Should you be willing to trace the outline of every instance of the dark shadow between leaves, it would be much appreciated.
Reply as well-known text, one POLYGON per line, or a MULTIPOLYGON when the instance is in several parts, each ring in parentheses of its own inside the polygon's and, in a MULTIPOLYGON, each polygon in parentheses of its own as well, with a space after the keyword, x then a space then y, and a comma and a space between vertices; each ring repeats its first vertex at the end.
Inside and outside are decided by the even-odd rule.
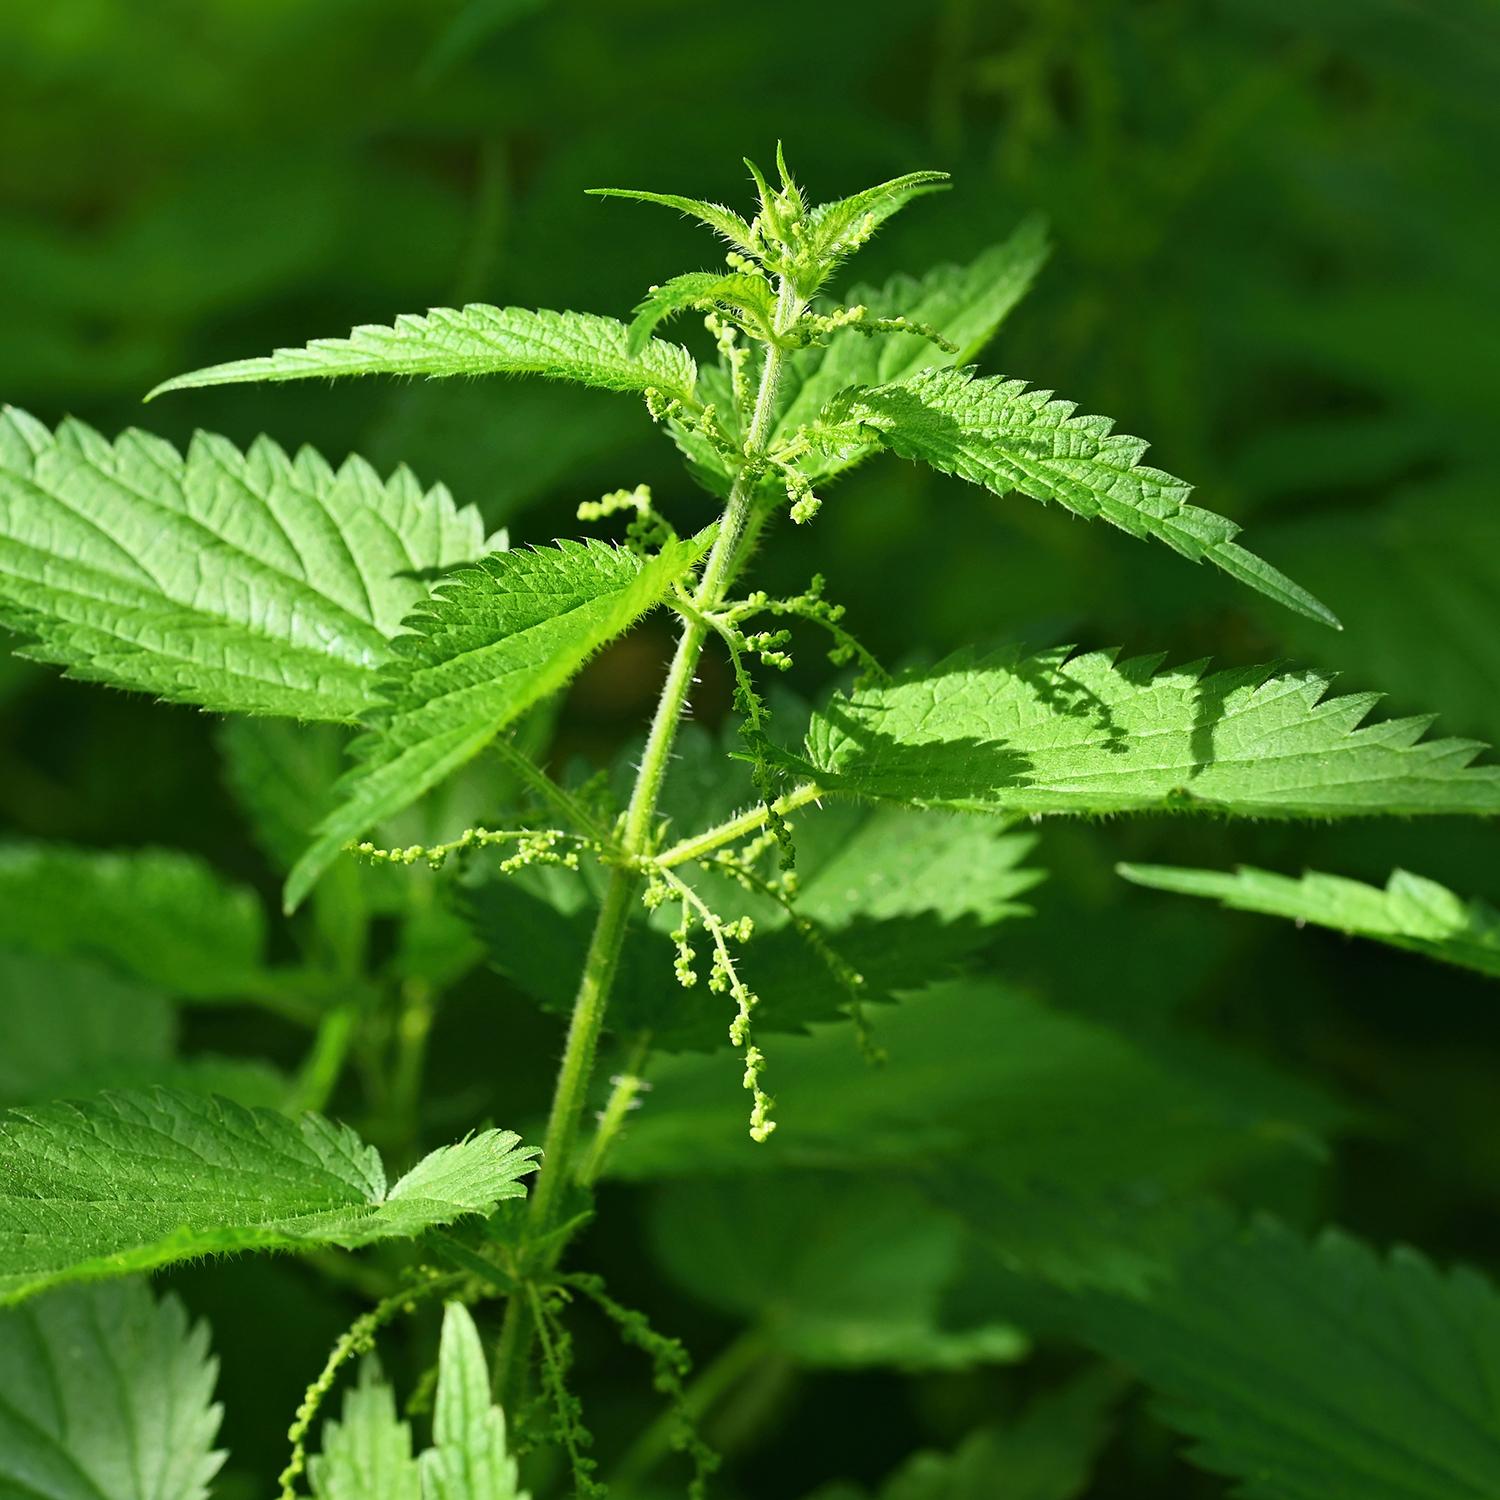
MULTIPOLYGON (((460 907, 489 952, 489 964, 551 1013, 567 1016, 575 999, 573 980, 587 948, 595 916, 592 901, 565 912, 517 877, 502 877, 461 889, 460 907)), ((707 987, 707 939, 697 936, 702 976, 693 987, 680 986, 673 973, 673 947, 667 936, 638 921, 632 925, 622 951, 606 1028, 621 1036, 650 1031, 654 1047, 667 1051, 711 1051, 726 1046, 735 1003, 707 987)), ((859 919, 824 932, 825 941, 866 981, 860 997, 871 1006, 894 1002, 897 994, 961 972, 996 943, 996 927, 968 916, 948 922, 931 913, 875 921, 859 919)), ((804 1032, 812 1023, 839 1020, 852 998, 802 936, 788 926, 764 928, 734 952, 743 979, 760 997, 754 1022, 761 1033, 804 1032)))

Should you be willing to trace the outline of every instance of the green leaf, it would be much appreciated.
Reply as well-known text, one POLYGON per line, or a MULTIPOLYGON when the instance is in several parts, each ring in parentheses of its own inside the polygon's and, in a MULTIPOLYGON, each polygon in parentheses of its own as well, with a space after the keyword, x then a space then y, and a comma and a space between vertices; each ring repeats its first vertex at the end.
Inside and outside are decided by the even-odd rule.
MULTIPOLYGON (((1075 1182, 1066 1175, 1017 1182, 1008 1170, 996 1171, 986 1162, 943 1164, 926 1175, 923 1182, 935 1204, 963 1220, 991 1278, 994 1270, 1068 1292, 1093 1289, 1140 1297, 1169 1275, 1186 1247, 1196 1244, 1200 1231, 1204 1189, 1231 1185, 1241 1158, 1274 1158, 1277 1153, 1244 1137, 1235 1142, 1221 1122, 1216 1145, 1203 1148, 1198 1165, 1202 1181, 1163 1179, 1169 1157, 1143 1154, 1135 1161, 1117 1147, 1106 1148, 1122 1166, 1118 1183, 1075 1182)), ((1170 1091, 1177 1086, 1168 1069, 1163 1069, 1164 1103, 1155 1107, 1154 1128, 1165 1128, 1170 1120, 1170 1091)), ((1102 1108, 1089 1108, 1091 1127, 1102 1135, 1109 1127, 1102 1108)), ((1265 1122, 1271 1131, 1282 1127, 1269 1110, 1265 1122)))
POLYGON ((655 1201, 650 1229, 657 1257, 675 1280, 706 1304, 750 1322, 767 1342, 803 1364, 837 1369, 892 1365, 913 1370, 956 1369, 1023 1358, 1029 1343, 1015 1328, 996 1324, 964 1329, 943 1327, 938 1314, 943 1290, 959 1269, 963 1238, 955 1222, 934 1213, 915 1191, 884 1181, 804 1175, 762 1181, 741 1179, 674 1184, 655 1201))
POLYGON ((1117 662, 1107 651, 1071 657, 1065 648, 1026 659, 1014 652, 988 658, 965 656, 836 698, 814 718, 806 743, 807 768, 824 788, 919 805, 1008 814, 1092 814, 1155 811, 1210 811, 1261 818, 1440 813, 1500 813, 1500 767, 1470 765, 1482 747, 1469 740, 1423 740, 1430 719, 1400 719, 1360 726, 1377 700, 1371 693, 1328 698, 1328 679, 1309 671, 1275 675, 1265 666, 1203 675, 1201 664, 1159 672, 1160 657, 1117 662))
POLYGON ((959 476, 1003 496, 1015 490, 1043 502, 1055 501, 1081 517, 1103 519, 1136 537, 1160 540, 1192 561, 1210 561, 1235 578, 1296 612, 1337 628, 1338 620, 1314 597, 1233 540, 1240 528, 1226 518, 1188 503, 1191 486, 1162 471, 1140 465, 1147 443, 1114 431, 1108 418, 1075 414, 1075 404, 1003 377, 976 378, 969 370, 928 370, 900 382, 845 393, 829 409, 832 437, 826 440, 838 457, 848 441, 877 441, 901 456, 959 476))
POLYGON ((880 1015, 875 1034, 887 1061, 874 1067, 853 1046, 846 1027, 817 1025, 808 1036, 777 1038, 764 1048, 781 1128, 763 1145, 747 1139, 738 1071, 719 1056, 662 1057, 651 1062, 652 1089, 607 1158, 607 1171, 630 1180, 735 1172, 784 1174, 793 1165, 869 1170, 928 1181, 941 1169, 944 1190, 955 1167, 982 1175, 983 1191, 997 1201, 1036 1198, 1034 1246, 1017 1241, 1015 1262, 1051 1253, 1074 1282, 1088 1281, 1082 1257, 1103 1261, 1114 1249, 1096 1223, 1133 1203, 1168 1203, 1198 1194, 1225 1171, 1270 1158, 1311 1157, 1318 1148, 1317 1131, 1337 1116, 1322 1097, 1205 1066, 1200 1074, 1124 1035, 994 982, 969 979, 939 984, 880 1015), (1045 1245, 1040 1232, 1049 1217, 1069 1238, 1045 1245), (1081 1200, 1096 1211, 1063 1217, 1063 1209, 1081 1200))
POLYGON ((361 1364, 359 1383, 344 1396, 341 1421, 328 1421, 322 1428, 321 1453, 310 1458, 307 1473, 316 1500, 422 1500, 420 1471, 413 1455, 410 1425, 398 1420, 393 1390, 382 1380, 378 1366, 371 1357, 361 1364))
POLYGON ((949 178, 947 172, 924 170, 906 174, 871 187, 842 199, 815 206, 807 215, 805 234, 808 253, 819 263, 824 276, 867 242, 879 226, 919 196, 944 188, 949 178))
POLYGON ((208 1329, 202 1322, 191 1327, 181 1302, 170 1296, 157 1301, 141 1281, 113 1285, 71 1288, 0 1314, 0 1495, 9 1500, 204 1500, 225 1456, 214 1449, 222 1409, 212 1402, 218 1363, 210 1357, 208 1329))
POLYGON ((342 1421, 325 1423, 321 1453, 308 1462, 315 1500, 530 1500, 520 1488, 516 1461, 507 1453, 505 1420, 500 1409, 491 1403, 489 1369, 474 1321, 462 1303, 452 1302, 445 1309, 439 1353, 432 1448, 413 1459, 410 1427, 397 1419, 394 1395, 372 1360, 364 1362, 358 1386, 345 1396, 342 1421))
POLYGON ((161 439, 130 430, 112 444, 83 424, 67 420, 53 433, 22 412, 0 409, 0 623, 24 635, 27 655, 64 667, 67 675, 216 710, 352 722, 367 709, 376 672, 389 657, 388 639, 429 590, 422 576, 476 558, 486 549, 478 513, 457 509, 442 486, 424 492, 405 469, 383 481, 358 458, 335 470, 309 448, 292 458, 264 437, 242 453, 223 439, 199 433, 184 456, 161 439))
POLYGON ((1442 1273, 1414 1251, 1399 1249, 1386 1258, 1337 1231, 1310 1245, 1275 1223, 1263 1222, 1248 1230, 1224 1225, 1146 1301, 1092 1296, 1079 1306, 1083 1336, 1140 1374, 1158 1394, 1160 1417, 1191 1440, 1194 1462, 1237 1481, 1235 1493, 1249 1500, 1486 1500, 1500 1491, 1500 1300, 1491 1284, 1471 1270, 1442 1273))
POLYGON ((499 1407, 491 1404, 489 1368, 473 1318, 460 1302, 446 1305, 439 1354, 439 1371, 433 1434, 435 1446, 420 1459, 424 1500, 529 1500, 519 1486, 517 1463, 507 1452, 505 1419, 499 1407))
MULTIPOLYGON (((814 423, 833 398, 851 388, 902 380, 922 371, 968 362, 992 339, 1009 313, 1025 294, 1050 253, 1043 220, 1025 220, 1007 240, 991 246, 965 265, 941 264, 919 278, 899 274, 880 287, 853 286, 842 299, 846 305, 864 305, 874 319, 903 317, 936 330, 958 349, 951 353, 928 339, 899 335, 872 337, 849 328, 835 333, 825 343, 790 352, 784 361, 776 441, 786 441, 802 426, 814 423)), ((733 476, 722 454, 696 429, 669 418, 668 428, 700 483, 715 494, 725 495, 733 476)), ((825 482, 882 450, 879 441, 841 434, 840 443, 811 451, 794 462, 813 484, 825 482)), ((730 406, 729 392, 717 366, 703 371, 701 395, 725 414, 730 406)), ((769 494, 776 482, 773 475, 761 482, 769 494)))
POLYGON ((175 1019, 171 1003, 158 991, 73 960, 0 952, 0 1088, 0 1106, 55 1098, 74 1092, 90 1092, 125 1081, 149 1082, 152 1070, 164 1067, 175 1049, 175 1019))
POLYGON ((1344 877, 1309 871, 1297 879, 1241 865, 1232 872, 1121 864, 1117 873, 1134 883, 1156 889, 1219 900, 1227 909, 1264 913, 1369 938, 1500 979, 1500 911, 1478 898, 1468 902, 1438 883, 1399 869, 1393 872, 1384 889, 1344 877))
POLYGON ((746 310, 761 324, 769 325, 774 313, 775 295, 763 277, 744 273, 727 274, 695 272, 680 275, 652 289, 638 305, 628 331, 628 347, 632 354, 639 353, 661 322, 691 307, 722 305, 734 310, 746 310))
POLYGON ((0 1108, 96 1093, 103 1089, 164 1084, 193 1091, 222 1093, 242 1103, 278 1106, 288 1095, 288 1083, 267 1064, 210 1056, 178 1057, 175 1008, 160 991, 73 959, 0 952, 0 1108))
POLYGON ((266 986, 264 909, 251 889, 224 881, 209 865, 187 854, 157 849, 111 853, 44 844, 0 845, 0 949, 37 954, 88 958, 178 998, 208 1000, 246 998, 266 986))
MULTIPOLYGON (((1088 1489, 1095 1460, 1112 1433, 1112 1410, 1121 1395, 1121 1381, 1109 1371, 1097 1370, 1085 1374, 1063 1388, 1039 1396, 1011 1421, 981 1428, 950 1453, 920 1452, 908 1460, 879 1490, 879 1500, 1074 1500, 1088 1489)), ((858 1500, 859 1492, 851 1491, 848 1500, 858 1500)), ((833 1491, 825 1499, 834 1500, 841 1492, 833 1491)))
POLYGON ((408 620, 408 633, 395 640, 396 659, 378 686, 383 705, 371 715, 369 728, 352 746, 355 764, 341 783, 342 802, 319 826, 318 837, 294 867, 285 889, 288 910, 294 908, 345 845, 416 799, 479 752, 504 728, 536 703, 562 687, 595 652, 662 600, 705 551, 710 533, 670 543, 649 560, 600 542, 562 542, 552 546, 496 554, 445 579, 427 605, 408 620))
MULTIPOLYGON (((988 343, 1033 282, 1049 254, 1045 225, 1041 219, 1028 219, 1006 240, 989 247, 965 265, 940 264, 919 278, 899 274, 880 287, 854 287, 843 300, 850 305, 865 305, 876 319, 902 316, 935 329, 958 347, 952 354, 926 339, 894 336, 873 338, 848 329, 832 336, 826 346, 795 352, 788 361, 781 388, 783 406, 777 429, 782 438, 815 418, 842 390, 908 379, 923 370, 968 363, 988 343)), ((873 440, 845 452, 804 460, 801 466, 812 480, 825 479, 879 450, 873 440)))
POLYGON ((349 732, 338 726, 259 718, 233 718, 223 721, 216 738, 223 762, 224 778, 247 819, 256 842, 277 869, 288 870, 306 846, 309 835, 329 809, 333 791, 344 769, 349 732))
POLYGON ((388 1238, 409 1238, 525 1193, 518 1179, 534 1169, 535 1149, 520 1147, 514 1133, 491 1130, 430 1154, 390 1188, 379 1155, 346 1128, 311 1114, 296 1122, 269 1111, 245 1109, 226 1100, 158 1089, 145 1093, 110 1093, 88 1102, 14 1110, 0 1117, 6 1177, 0 1184, 0 1303, 15 1301, 56 1284, 122 1274, 207 1255, 247 1250, 302 1249, 331 1244, 349 1248, 388 1238))
POLYGON ((228 384, 383 374, 432 378, 502 374, 532 374, 620 392, 656 391, 692 403, 697 370, 691 355, 680 346, 652 341, 638 354, 630 352, 626 327, 613 318, 590 314, 470 304, 462 309, 433 309, 424 315, 403 315, 392 325, 361 325, 347 337, 318 339, 302 347, 277 349, 272 355, 230 362, 176 377, 156 386, 147 399, 175 390, 228 384))
MULTIPOLYGON (((239 716, 223 722, 216 737, 226 780, 248 823, 250 833, 276 871, 284 877, 305 850, 317 826, 335 805, 335 790, 346 767, 345 755, 351 736, 342 726, 239 716)), ((407 870, 350 860, 338 865, 333 876, 321 884, 312 917, 314 949, 321 969, 349 975, 363 967, 370 920, 375 913, 432 913, 436 910, 407 870)), ((379 830, 378 841, 391 847, 415 841, 388 828, 379 830)))
POLYGON ((594 196, 625 199, 668 207, 698 221, 718 234, 732 246, 746 253, 753 253, 756 240, 750 225, 739 215, 723 205, 673 194, 665 194, 651 191, 608 188, 593 188, 584 191, 594 196))

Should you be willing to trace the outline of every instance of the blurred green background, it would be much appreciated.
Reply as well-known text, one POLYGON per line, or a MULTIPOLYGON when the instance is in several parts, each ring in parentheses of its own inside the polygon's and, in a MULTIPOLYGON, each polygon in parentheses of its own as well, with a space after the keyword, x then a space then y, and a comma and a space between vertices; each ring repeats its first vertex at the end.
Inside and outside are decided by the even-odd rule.
MULTIPOLYGON (((1495 271, 1500 234, 1500 10, 1488 0, 966 0, 894 6, 844 0, 707 7, 641 0, 9 0, 0 23, 0 393, 49 423, 72 413, 111 433, 137 423, 182 442, 195 427, 409 464, 527 542, 574 533, 577 502, 645 480, 680 525, 709 514, 642 411, 604 396, 508 383, 196 391, 141 410, 144 390, 179 371, 463 299, 626 313, 648 284, 715 258, 702 232, 666 213, 583 196, 590 185, 645 186, 744 204, 743 153, 769 158, 778 139, 815 198, 924 166, 952 171, 954 189, 903 214, 860 258, 862 279, 967 257, 1039 211, 1056 242, 1050 266, 984 361, 1112 416, 1346 622, 1342 637, 1277 612, 1163 550, 887 461, 834 491, 814 530, 771 538, 764 576, 794 590, 821 568, 855 629, 887 661, 940 654, 969 642, 1083 643, 1241 663, 1282 657, 1339 670, 1346 687, 1383 689, 1393 712, 1438 712, 1441 730, 1500 742, 1500 521, 1491 455, 1500 373, 1495 271)), ((1494 998, 1477 980, 1393 953, 1124 886, 1115 860, 1328 869, 1380 882, 1397 865, 1500 899, 1494 829, 1435 821, 1308 829, 1161 822, 1047 829, 1034 921, 1008 926, 998 964, 1053 1004, 1140 1036, 1162 1029, 1216 1036, 1344 1097, 1362 1120, 1313 1179, 1275 1189, 1282 1211, 1500 1268, 1494 998)), ((7 659, 0 668, 0 823, 8 835, 108 846, 174 844, 272 891, 223 782, 210 719, 73 684, 7 659)), ((948 1440, 1016 1371, 956 1377, 781 1374, 730 1472, 746 1495, 795 1495, 828 1478, 879 1476, 909 1447, 948 1440)), ((266 1481, 297 1391, 349 1310, 287 1264, 182 1278, 217 1326, 240 1474, 266 1481), (282 1314, 271 1328, 242 1309, 267 1301, 282 1314)), ((498 1060, 485 1057, 498 981, 479 975, 439 1021, 433 1073, 512 1120, 544 1104, 557 1033, 550 1020, 517 1019, 498 1060)), ((637 730, 654 693, 667 627, 657 625, 591 667, 564 709, 565 749, 604 757, 637 730)), ((711 1350, 724 1327, 650 1261, 638 1189, 613 1188, 589 1253, 665 1325, 711 1350)), ((1090 1495, 1214 1495, 1222 1488, 1170 1459, 1165 1439, 1126 1434, 1090 1495)), ((604 1430, 631 1422, 645 1383, 628 1357, 584 1347, 583 1378, 604 1430)), ((707 681, 702 715, 724 713, 726 683, 707 681)), ((810 652, 793 685, 821 680, 810 652)))

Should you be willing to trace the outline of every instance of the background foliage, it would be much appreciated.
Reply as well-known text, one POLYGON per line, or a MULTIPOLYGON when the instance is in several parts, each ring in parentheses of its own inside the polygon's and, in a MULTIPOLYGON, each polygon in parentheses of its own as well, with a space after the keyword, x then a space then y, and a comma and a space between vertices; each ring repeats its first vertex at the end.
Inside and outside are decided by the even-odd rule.
MULTIPOLYGON (((852 475, 818 519, 818 558, 862 639, 896 664, 1020 640, 1153 650, 1170 641, 1233 666, 1285 656, 1387 691, 1392 712, 1441 711, 1441 730, 1500 741, 1500 533, 1488 456, 1500 369, 1493 277, 1500 25, 1485 0, 1416 7, 1393 0, 1004 0, 873 10, 841 0, 702 9, 667 0, 166 0, 20 0, 1 14, 0 223, 0 395, 50 424, 74 414, 110 434, 142 420, 138 397, 166 375, 434 304, 480 300, 626 313, 649 283, 704 254, 691 226, 583 196, 586 186, 642 181, 739 203, 738 154, 783 138, 802 178, 825 197, 917 167, 952 170, 958 191, 898 220, 862 257, 860 279, 972 256, 1038 210, 1050 220, 1054 257, 984 367, 1024 374, 1151 438, 1153 455, 1345 620, 1339 637, 1155 549, 900 463, 852 475)), ((1204 1182, 1281 1217, 1500 1270, 1492 980, 1389 948, 1126 884, 1114 864, 1330 870, 1380 886, 1401 866, 1468 896, 1500 897, 1493 826, 1438 820, 1312 827, 1172 821, 1047 826, 1027 865, 1047 870, 1027 921, 1006 922, 962 1005, 934 991, 919 1031, 895 1013, 881 1035, 896 1062, 878 1086, 814 1038, 782 1047, 783 1161, 841 1173, 779 1194, 738 1173, 740 1097, 692 1056, 671 1059, 626 1141, 585 1258, 704 1360, 738 1348, 747 1367, 709 1421, 733 1494, 794 1496, 837 1481, 877 1488, 917 1448, 946 1448, 1067 1379, 1078 1356, 1048 1331, 1082 1317, 1094 1346, 1150 1371, 1169 1400, 1194 1389, 1194 1366, 1108 1301, 1056 1310, 1026 1276, 1087 1289, 1139 1284, 1175 1213, 1119 1226, 990 1169, 992 1144, 1030 1133, 1053 1178, 1086 1195, 1133 1161, 1176 1190, 1204 1182), (919 1123, 963 1149, 923 1191, 965 1211, 920 1230, 900 1207, 919 1123), (1240 1106, 1290 1149, 1245 1151, 1240 1106), (960 1325, 991 1361, 969 1369, 943 1330, 960 1325), (1003 1071, 966 1075, 963 1061, 985 1046, 1009 1056, 1003 1071), (684 1174, 675 1137, 724 1144, 684 1174), (1081 1058, 1062 1089, 1033 1058, 1081 1058), (911 1080, 937 1069, 949 1118, 911 1080), (741 1265, 745 1225, 765 1235, 765 1257, 741 1265), (821 1210, 832 1246, 808 1253, 808 1223, 821 1210), (1181 1093, 1175 1121, 1150 1117, 1164 1087, 1181 1093), (1077 1256, 1058 1225, 1082 1211, 1077 1256)), ((637 407, 597 393, 495 382, 210 390, 153 407, 149 426, 180 444, 194 427, 411 466, 523 542, 570 534, 578 500, 644 480, 686 532, 708 515, 637 407)), ((198 854, 274 902, 280 866, 250 838, 229 785, 268 749, 197 713, 82 687, 8 658, 0 666, 0 815, 7 837, 110 848, 155 844, 198 854)), ((173 1290, 215 1329, 228 1495, 263 1493, 283 1461, 286 1420, 332 1337, 362 1307, 291 1258, 174 1273, 173 1290)), ((521 977, 474 968, 437 1018, 422 1114, 382 1144, 401 1156, 490 1115, 534 1138, 562 1028, 521 977)), ((107 982, 135 986, 149 1025, 62 1070, 41 1042, 34 1070, 0 1062, 5 1102, 207 1069, 238 1070, 236 1097, 275 1089, 237 1056, 296 1062, 296 1035, 259 1012, 166 1006, 135 958, 107 982)), ((1025 1421, 1063 1423, 1098 1466, 1039 1494, 1214 1496, 1224 1483, 1187 1465, 1132 1392, 1111 1430, 1099 1415, 1120 1392, 1082 1389, 989 1440, 1024 1447, 1025 1421)), ((598 658, 564 704, 559 755, 611 759, 638 734, 668 641, 660 620, 598 658)), ((619 1453, 654 1408, 638 1357, 583 1321, 577 1378, 603 1453, 619 1453)), ((77 993, 84 1037, 108 1025, 96 981, 45 947, 35 922, 0 922, 0 993, 13 1017, 37 994, 77 993)), ((207 998, 214 965, 276 963, 287 937, 238 908, 200 941, 207 998)), ((783 526, 766 547, 768 587, 806 584, 806 534, 783 526)), ((1212 1244, 1182 1295, 1214 1306, 1244 1250, 1212 1244)), ((394 1331, 388 1358, 404 1378, 436 1345, 428 1324, 394 1331)), ((1341 1241, 1317 1251, 1328 1284, 1375 1273, 1341 1241)), ((710 731, 729 706, 727 675, 708 664, 697 710, 710 731)), ((907 1474, 888 1494, 938 1494, 907 1474)), ((1269 1229, 1265 1257, 1300 1254, 1269 1229)))

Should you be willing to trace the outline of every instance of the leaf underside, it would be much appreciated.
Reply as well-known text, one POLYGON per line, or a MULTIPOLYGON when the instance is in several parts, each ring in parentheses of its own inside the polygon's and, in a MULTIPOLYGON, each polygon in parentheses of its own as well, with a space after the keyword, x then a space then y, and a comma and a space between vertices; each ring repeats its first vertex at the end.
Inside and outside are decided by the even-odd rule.
POLYGON ((411 1427, 398 1418, 394 1391, 382 1379, 373 1358, 367 1358, 361 1367, 358 1384, 344 1395, 341 1420, 326 1421, 322 1429, 321 1452, 308 1460, 308 1474, 315 1500, 422 1500, 420 1472, 413 1454, 411 1427))
POLYGON ((456 1301, 445 1308, 438 1360, 432 1447, 414 1458, 410 1427, 397 1418, 394 1394, 371 1360, 362 1367, 359 1385, 345 1396, 342 1419, 324 1424, 321 1453, 310 1459, 309 1469, 315 1500, 529 1500, 519 1486, 517 1461, 508 1453, 504 1415, 491 1401, 489 1370, 479 1334, 467 1309, 456 1301))
POLYGON ((653 332, 662 322, 691 307, 724 304, 734 308, 748 308, 768 324, 774 312, 774 294, 764 278, 743 273, 719 273, 697 272, 679 275, 652 289, 638 305, 628 331, 628 346, 632 355, 646 347, 653 332))
POLYGON ((212 1402, 218 1364, 210 1355, 206 1325, 190 1325, 183 1306, 174 1296, 156 1300, 142 1281, 69 1288, 0 1314, 0 1494, 11 1500, 204 1500, 225 1456, 214 1448, 222 1410, 212 1402))
POLYGON ((507 1451, 505 1419, 499 1407, 492 1404, 489 1365, 474 1321, 465 1306, 455 1302, 445 1308, 438 1364, 438 1382, 433 1429, 434 1446, 420 1458, 425 1500, 529 1500, 519 1487, 517 1463, 507 1451))
POLYGON ((336 470, 306 447, 293 457, 263 437, 243 453, 222 438, 199 433, 184 455, 161 439, 132 429, 112 443, 80 422, 66 421, 53 433, 22 412, 6 407, 0 414, 0 622, 27 638, 26 655, 63 667, 67 675, 219 711, 353 722, 369 709, 376 672, 389 659, 388 641, 405 615, 429 594, 424 576, 482 556, 487 543, 477 511, 457 508, 442 486, 424 491, 404 468, 385 480, 355 457, 336 470))

